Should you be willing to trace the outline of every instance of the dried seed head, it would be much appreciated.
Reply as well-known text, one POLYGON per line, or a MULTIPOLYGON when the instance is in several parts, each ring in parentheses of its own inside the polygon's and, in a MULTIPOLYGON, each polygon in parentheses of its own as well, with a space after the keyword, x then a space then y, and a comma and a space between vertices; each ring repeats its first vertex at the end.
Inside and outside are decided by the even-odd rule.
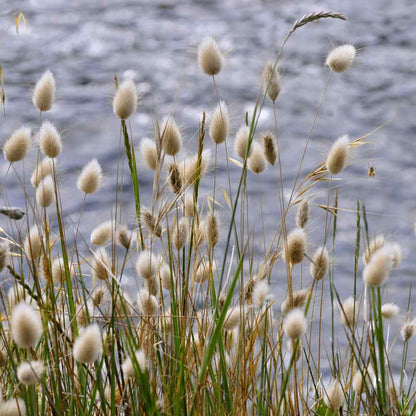
POLYGON ((396 317, 399 313, 400 309, 399 308, 396 304, 391 303, 387 303, 383 305, 382 306, 381 310, 382 316, 386 319, 392 319, 396 317))
POLYGON ((141 142, 140 147, 142 158, 149 169, 154 170, 156 170, 158 157, 157 156, 157 150, 155 142, 152 139, 148 138, 144 138, 141 142))
POLYGON ((371 257, 370 261, 365 267, 363 271, 363 279, 366 284, 373 287, 377 287, 383 285, 387 280, 390 274, 393 265, 392 258, 392 253, 389 247, 385 246, 375 251, 371 257))
POLYGON ((348 297, 342 304, 342 308, 340 305, 339 310, 340 318, 344 326, 348 327, 352 327, 356 325, 358 317, 358 305, 356 301, 355 301, 353 297, 348 297))
POLYGON ((77 187, 83 192, 87 194, 91 194, 96 192, 101 186, 103 174, 102 176, 102 169, 100 165, 96 159, 93 159, 85 165, 82 170, 78 178, 77 183, 77 187))
POLYGON ((368 368, 364 368, 363 367, 362 372, 357 369, 357 371, 353 378, 352 382, 353 388, 356 394, 360 395, 364 392, 364 387, 369 388, 374 386, 375 376, 374 371, 370 365, 368 368), (364 376, 366 381, 364 385, 364 376))
POLYGON ((264 156, 266 159, 269 164, 274 165, 276 161, 278 152, 277 147, 277 142, 275 138, 272 133, 268 132, 263 137, 263 146, 264 156))
POLYGON ((218 220, 217 216, 215 212, 211 212, 207 217, 205 223, 205 228, 206 226, 205 232, 207 239, 208 247, 211 249, 215 247, 218 241, 219 237, 219 233, 218 220))
POLYGON ((306 248, 306 235, 303 229, 297 227, 288 234, 286 243, 284 247, 283 257, 286 262, 294 265, 299 263, 303 261, 306 248))
POLYGON ((195 272, 193 277, 195 282, 199 283, 203 283, 203 282, 208 280, 211 274, 216 268, 216 264, 213 262, 211 266, 211 271, 209 261, 205 260, 206 259, 201 259, 197 265, 196 268, 195 272))
MULTIPOLYGON (((66 281, 65 266, 64 259, 61 257, 57 257, 52 263, 52 278, 54 282, 55 283, 61 285, 65 283, 66 281)), ((71 278, 72 273, 74 269, 73 270, 73 266, 69 264, 68 266, 68 270, 71 278)))
POLYGON ((160 280, 157 276, 155 277, 150 279, 146 279, 145 282, 146 287, 151 295, 155 296, 159 296, 158 295, 160 291, 160 284, 161 284, 160 280))
POLYGON ((30 146, 31 140, 31 129, 24 126, 16 130, 15 130, 5 143, 3 147, 3 152, 5 159, 11 163, 20 161, 25 157, 30 146))
POLYGON ((11 287, 8 292, 7 295, 8 304, 9 310, 12 310, 18 303, 22 301, 26 301, 26 292, 25 290, 22 286, 18 285, 20 286, 11 287))
POLYGON ((182 181, 179 169, 176 163, 171 163, 168 168, 169 179, 169 183, 172 190, 175 194, 179 194, 181 192, 182 188, 182 181))
POLYGON ((264 336, 265 331, 269 331, 272 327, 273 323, 273 311, 271 307, 263 307, 258 313, 256 318, 255 325, 257 328, 257 332, 260 337, 264 336))
POLYGON ((92 264, 92 274, 94 279, 104 280, 108 280, 110 274, 111 268, 111 264, 110 259, 108 254, 104 248, 100 248, 93 252, 94 257, 92 264))
POLYGON ((403 324, 400 330, 400 333, 403 341, 407 341, 416 334, 416 324, 415 320, 406 320, 403 324))
POLYGON ((327 388, 325 394, 324 399, 326 406, 332 410, 336 411, 343 405, 344 401, 344 391, 339 381, 336 380, 332 382, 332 384, 328 387, 327 388))
POLYGON ((370 260, 373 253, 380 248, 384 246, 387 242, 387 241, 383 235, 377 235, 371 239, 369 243, 366 247, 362 258, 364 265, 367 265, 370 260))
POLYGON ((176 222, 176 218, 172 227, 172 239, 175 246, 177 250, 179 250, 187 243, 189 235, 189 223, 188 218, 184 217, 177 221, 176 222))
POLYGON ((349 44, 344 44, 346 45, 339 46, 333 49, 328 55, 325 63, 329 68, 335 72, 342 72, 348 69, 353 63, 355 59, 356 55, 356 49, 353 45, 349 44))
POLYGON ((336 175, 340 173, 345 167, 349 152, 349 139, 348 135, 344 135, 339 137, 332 146, 326 160, 326 167, 328 171, 331 175, 336 175))
POLYGON ((104 287, 97 287, 92 294, 92 300, 94 305, 98 307, 103 303, 106 293, 106 291, 104 287))
POLYGON ((115 115, 124 120, 129 118, 133 114, 136 112, 138 101, 138 96, 136 86, 133 79, 126 79, 119 84, 113 99, 113 110, 115 115))
MULTIPOLYGON (((135 364, 134 364, 132 359, 133 358, 129 357, 123 362, 122 367, 122 371, 125 378, 132 378, 136 376, 135 364)), ((147 367, 147 361, 144 350, 140 349, 135 352, 135 358, 137 362, 137 364, 141 372, 145 372, 147 367)))
POLYGON ((92 232, 90 238, 91 243, 100 246, 102 246, 106 244, 111 240, 114 230, 114 224, 111 220, 109 221, 104 222, 96 227, 92 232))
POLYGON ((44 154, 50 158, 55 158, 61 153, 62 149, 62 144, 61 137, 55 126, 49 121, 44 121, 40 127, 39 136, 39 145, 41 150, 44 154))
POLYGON ((80 363, 90 363, 95 361, 99 358, 102 353, 102 339, 100 327, 96 324, 92 324, 87 327, 81 330, 79 335, 74 344, 73 351, 73 355, 75 360, 80 363))
POLYGON ((224 322, 223 327, 225 330, 230 331, 234 329, 239 325, 242 312, 242 310, 238 307, 232 307, 234 308, 228 310, 226 314, 224 322))
POLYGON ((207 37, 203 39, 198 48, 198 63, 201 69, 206 75, 213 76, 218 74, 222 70, 224 63, 224 58, 222 53, 215 38, 211 37, 207 37))
POLYGON ((184 160, 181 173, 183 177, 183 181, 188 185, 193 185, 199 177, 200 181, 204 177, 209 168, 211 157, 211 152, 208 150, 203 150, 200 161, 198 161, 198 155, 195 155, 184 160))
MULTIPOLYGON (((167 264, 163 264, 160 268, 159 273, 159 277, 163 288, 170 291, 171 289, 171 274, 169 266, 167 264)), ((175 278, 174 280, 174 285, 175 283, 175 278)), ((174 279, 174 274, 173 277, 174 279)))
POLYGON ((252 292, 252 300, 255 305, 260 308, 262 308, 269 295, 270 291, 270 288, 268 284, 265 280, 260 280, 262 281, 257 281, 254 286, 252 292))
MULTIPOLYGON (((31 182, 34 187, 37 187, 43 178, 48 175, 52 175, 53 171, 53 162, 50 158, 46 157, 39 163, 38 163, 35 169, 32 174, 31 178, 31 182)), ((56 161, 55 164, 56 166, 56 161)))
MULTIPOLYGON (((234 149, 237 155, 243 159, 245 159, 246 155, 247 148, 249 141, 250 131, 249 127, 244 124, 240 127, 235 136, 234 145, 234 149)), ((252 151, 252 147, 250 145, 248 156, 250 156, 252 151)))
POLYGON ((209 133, 213 141, 217 144, 224 142, 227 138, 229 131, 230 121, 227 107, 224 101, 220 101, 214 111, 210 121, 209 133))
POLYGON ((42 252, 42 238, 36 225, 33 225, 30 229, 25 239, 24 244, 24 250, 29 260, 33 261, 37 259, 41 256, 42 252))
POLYGON ((307 330, 307 321, 303 311, 301 309, 295 308, 289 312, 284 320, 283 325, 283 329, 286 335, 293 340, 299 339, 307 330))
POLYGON ((310 218, 310 203, 308 199, 305 198, 300 201, 298 207, 296 219, 296 225, 301 228, 304 228, 307 223, 309 222, 310 218))
POLYGON ((324 247, 319 247, 315 252, 313 256, 311 265, 310 266, 310 272, 312 277, 316 280, 320 280, 324 278, 328 271, 330 264, 330 258, 327 249, 324 247))
POLYGON ((304 306, 308 297, 309 291, 305 289, 302 289, 297 291, 293 293, 293 306, 291 309, 290 304, 290 300, 288 296, 282 303, 281 306, 281 310, 283 314, 283 315, 287 315, 289 311, 295 308, 300 308, 304 306))
POLYGON ((140 215, 143 222, 149 232, 156 237, 161 237, 162 231, 162 229, 154 215, 149 211, 147 209, 143 209, 140 215))
POLYGON ((392 260, 392 268, 397 267, 397 265, 401 262, 402 258, 402 251, 401 246, 397 243, 389 243, 388 245, 391 252, 392 260))
POLYGON ((125 248, 127 250, 129 249, 131 244, 132 234, 128 229, 127 227, 123 225, 119 225, 117 228, 116 232, 117 238, 117 243, 121 246, 125 248))
POLYGON ((173 156, 177 154, 181 147, 182 143, 182 139, 180 131, 173 117, 168 116, 162 122, 160 130, 162 138, 162 145, 163 149, 167 155, 173 156))
POLYGON ((0 241, 0 273, 9 265, 10 261, 10 255, 9 244, 5 241, 0 241))
MULTIPOLYGON (((186 195, 185 193, 184 203, 185 215, 188 217, 194 217, 194 198, 192 194, 187 193, 186 195)), ((198 207, 196 203, 195 210, 196 213, 198 211, 198 207)))
POLYGON ((263 86, 265 93, 273 102, 277 99, 281 89, 281 83, 279 74, 273 62, 268 62, 265 66, 263 73, 263 86))
POLYGON ((88 301, 89 302, 83 303, 78 304, 76 308, 76 316, 77 322, 80 327, 84 327, 88 326, 94 314, 94 307, 92 303, 88 301))
POLYGON ((252 173, 257 174, 259 174, 263 172, 266 168, 266 161, 264 155, 263 149, 261 147, 258 143, 253 143, 252 147, 252 151, 250 156, 248 159, 248 167, 252 173))
POLYGON ((155 315, 159 307, 158 302, 155 296, 150 294, 148 290, 144 289, 142 289, 138 292, 137 299, 138 311, 143 315, 150 316, 155 315))
POLYGON ((363 387, 363 379, 362 375, 360 371, 356 371, 358 372, 354 375, 352 382, 353 389, 354 391, 357 395, 361 395, 363 387))
POLYGON ((140 254, 136 263, 136 269, 138 274, 144 279, 151 279, 155 277, 158 272, 159 268, 159 263, 157 258, 152 252, 148 250, 143 250, 140 254))
POLYGON ((18 366, 17 371, 17 377, 20 382, 25 385, 33 385, 39 383, 42 376, 44 372, 44 366, 43 362, 39 361, 32 361, 28 362, 24 362, 18 366))
POLYGON ((36 200, 39 205, 44 208, 49 207, 53 203, 55 199, 54 188, 54 184, 51 175, 47 175, 39 184, 36 190, 36 200))
POLYGON ((11 332, 13 338, 17 346, 24 348, 34 348, 42 335, 43 329, 42 321, 39 312, 35 310, 32 306, 24 302, 21 302, 15 306, 12 311, 10 320, 11 332))
POLYGON ((26 408, 24 400, 20 398, 15 399, 15 398, 8 399, 10 400, 0 402, 0 415, 5 416, 25 416, 26 414, 26 408))
POLYGON ((50 70, 46 70, 41 77, 37 82, 33 91, 32 101, 35 106, 41 111, 49 111, 55 101, 56 93, 56 84, 54 76, 50 70))
POLYGON ((198 248, 199 247, 205 242, 207 237, 206 234, 206 230, 205 221, 202 221, 198 224, 195 221, 194 225, 193 236, 193 242, 194 248, 198 248))

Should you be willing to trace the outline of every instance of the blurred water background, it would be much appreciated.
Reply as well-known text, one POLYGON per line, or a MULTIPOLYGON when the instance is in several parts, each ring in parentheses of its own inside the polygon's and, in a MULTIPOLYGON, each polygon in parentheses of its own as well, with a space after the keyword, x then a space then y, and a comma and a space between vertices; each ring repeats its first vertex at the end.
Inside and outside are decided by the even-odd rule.
MULTIPOLYGON (((198 42, 206 35, 215 35, 227 53, 225 70, 217 77, 219 93, 229 106, 233 117, 233 132, 243 123, 245 111, 253 111, 265 62, 274 59, 283 38, 295 20, 312 11, 333 10, 346 14, 347 22, 329 19, 298 29, 287 45, 280 64, 283 75, 282 92, 278 100, 279 135, 285 186, 285 196, 289 196, 304 145, 328 72, 323 63, 331 45, 348 41, 360 47, 357 63, 350 71, 332 77, 301 173, 305 174, 321 160, 334 140, 343 133, 356 138, 382 125, 382 129, 367 139, 371 143, 355 152, 342 180, 333 183, 339 190, 338 232, 336 239, 336 286, 344 299, 352 294, 355 243, 356 201, 360 200, 366 206, 371 234, 384 233, 403 245, 404 259, 399 269, 393 272, 386 297, 406 309, 408 298, 408 289, 415 270, 414 257, 416 246, 414 233, 416 176, 415 150, 416 52, 416 3, 412 0, 333 1, 246 0, 163 0, 29 0, 25 1, 0 1, 0 61, 6 81, 6 115, 1 117, 0 136, 4 141, 14 129, 25 123, 35 128, 39 126, 39 115, 31 103, 30 88, 47 68, 52 70, 57 79, 58 99, 52 111, 44 115, 64 132, 64 150, 59 162, 64 214, 68 222, 77 220, 83 197, 74 185, 79 169, 94 156, 103 166, 106 178, 104 189, 87 199, 81 225, 82 236, 88 240, 90 231, 101 222, 107 220, 114 208, 115 183, 119 145, 120 122, 112 113, 110 99, 114 89, 114 74, 121 78, 134 76, 143 97, 139 110, 130 122, 136 144, 145 136, 152 136, 153 118, 173 113, 182 127, 186 148, 194 151, 197 139, 196 134, 203 110, 209 113, 217 102, 211 79, 201 74, 195 60, 198 42), (13 26, 6 30, 15 9, 24 11, 30 30, 21 27, 20 35, 16 36, 13 26), (369 165, 376 168, 376 178, 367 177, 369 165)), ((253 202, 250 216, 253 222, 260 221, 259 200, 263 206, 267 243, 271 239, 279 218, 276 170, 268 169, 258 180, 251 174, 249 180, 249 198, 253 202)), ((24 205, 24 196, 15 175, 10 173, 0 203, 20 206, 24 205)), ((325 212, 315 205, 310 230, 311 251, 322 242, 325 212)), ((139 167, 143 204, 150 204, 153 176, 140 162, 139 167)), ((285 291, 284 272, 277 266, 272 275, 273 290, 279 306, 285 291)), ((124 220, 134 224, 133 198, 126 174, 124 192, 124 220)), ((274 122, 272 108, 267 102, 260 119, 259 131, 273 130, 274 122)), ((219 154, 219 187, 226 186, 224 153, 222 147, 219 154)), ((327 184, 313 191, 314 203, 326 204, 327 184)), ((296 287, 310 283, 307 267, 296 275, 296 287)), ((202 194, 205 199, 212 188, 213 173, 202 182, 202 194)), ((232 166, 232 181, 234 190, 241 170, 232 166)), ((262 239, 257 238, 255 248, 260 258, 264 251, 262 239)), ((36 153, 33 149, 31 161, 25 161, 27 171, 31 172, 36 153)), ((7 165, 3 158, 0 162, 0 177, 6 173, 7 165)), ((125 284, 135 286, 141 283, 132 278, 125 284)), ((0 226, 9 227, 4 218, 0 218, 0 226)), ((325 304, 325 313, 330 310, 329 297, 325 304)), ((222 214, 226 222, 228 212, 225 207, 222 214)), ((399 317, 392 327, 401 323, 399 317)))

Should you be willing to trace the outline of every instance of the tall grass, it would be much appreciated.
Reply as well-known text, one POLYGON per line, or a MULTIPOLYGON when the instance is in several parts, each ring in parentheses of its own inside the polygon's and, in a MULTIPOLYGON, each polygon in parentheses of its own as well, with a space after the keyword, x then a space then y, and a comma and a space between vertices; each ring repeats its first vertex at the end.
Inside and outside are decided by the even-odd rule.
MULTIPOLYGON (((392 336, 388 319, 395 318, 395 309, 384 306, 388 276, 400 261, 400 248, 396 243, 371 235, 364 206, 357 201, 354 270, 350 293, 338 293, 336 278, 335 244, 340 210, 334 176, 342 177, 350 151, 359 149, 372 132, 352 140, 340 139, 328 153, 328 160, 320 161, 307 175, 301 177, 310 140, 334 72, 350 69, 353 47, 348 46, 348 66, 338 53, 336 65, 329 60, 328 76, 307 136, 289 196, 283 190, 289 186, 282 167, 277 119, 279 83, 279 59, 291 35, 306 24, 328 18, 346 20, 339 13, 321 12, 298 19, 289 31, 273 63, 268 66, 252 114, 247 114, 239 142, 240 157, 229 155, 231 141, 227 124, 225 145, 227 188, 220 191, 217 180, 218 150, 221 140, 215 143, 214 172, 208 170, 211 142, 207 125, 213 121, 203 113, 196 134, 198 146, 196 155, 185 157, 185 151, 167 155, 168 125, 155 120, 154 142, 147 141, 140 156, 128 118, 136 111, 137 94, 132 83, 124 85, 113 105, 115 114, 120 116, 120 150, 116 179, 117 191, 110 221, 95 229, 91 243, 81 231, 85 200, 93 198, 101 183, 101 168, 93 161, 79 185, 80 214, 75 225, 65 215, 57 158, 49 165, 42 162, 38 151, 32 190, 21 170, 14 167, 27 153, 13 161, 4 153, 10 165, 0 185, 3 199, 7 205, 7 176, 16 175, 25 197, 25 217, 7 207, 0 211, 11 219, 1 230, 0 269, 2 273, 0 349, 0 415, 37 414, 70 415, 264 415, 335 414, 412 415, 416 408, 414 376, 408 361, 408 345, 416 330, 416 325, 408 311, 400 334, 392 336), (263 195, 257 201, 249 195, 252 189, 262 194, 261 175, 272 175, 280 210, 270 241, 263 213, 263 195), (30 335, 30 328, 10 318, 18 303, 31 305, 34 316, 40 311, 43 333, 29 349, 14 334, 30 335), (310 250, 308 227, 311 203, 324 211, 324 239, 313 243, 319 247, 314 255, 310 250), (260 114, 269 105, 276 119, 275 130, 262 140, 260 114), (123 200, 134 201, 136 217, 130 229, 121 224, 123 200), (140 187, 141 169, 154 169, 153 191, 149 196, 140 187), (134 268, 141 289, 137 295, 124 285, 124 276, 134 268), (326 182, 329 188, 323 201, 312 200, 315 187, 326 182), (213 193, 205 206, 200 190, 200 183, 211 183, 213 193), (285 284, 276 286, 276 268, 285 262, 285 284), (401 363, 392 362, 393 345, 402 344, 401 363), (38 177, 52 175, 52 196, 38 177), (125 170, 131 179, 131 193, 121 187, 125 170), (280 308, 274 301, 276 289, 287 294, 280 308), (323 325, 331 328, 331 340, 323 340, 323 325), (27 363, 34 361, 43 362, 44 372, 27 363), (331 301, 331 317, 324 315, 324 305, 331 301), (292 213, 299 209, 297 227, 292 222, 292 213), (329 280, 329 297, 324 283, 329 280), (262 172, 267 159, 268 171, 262 172), (359 278, 364 269, 364 282, 359 278), (138 163, 144 156, 146 164, 138 163)), ((227 116, 216 75, 222 68, 222 55, 204 64, 203 69, 213 80, 213 98, 218 101, 217 123, 227 116)), ((209 39, 205 60, 221 52, 213 39, 209 39)), ((35 105, 46 97, 40 89, 35 105)), ((54 101, 54 95, 46 98, 48 105, 54 101)))

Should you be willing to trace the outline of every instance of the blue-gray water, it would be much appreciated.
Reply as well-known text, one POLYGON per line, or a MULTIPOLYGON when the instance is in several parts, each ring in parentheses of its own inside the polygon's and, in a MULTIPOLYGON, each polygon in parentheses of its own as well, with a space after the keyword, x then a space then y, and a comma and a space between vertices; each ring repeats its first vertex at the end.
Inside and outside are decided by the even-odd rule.
MULTIPOLYGON (((39 126, 39 114, 30 102, 30 88, 48 67, 53 71, 57 79, 58 99, 52 111, 44 115, 64 131, 64 150, 59 162, 64 210, 67 216, 76 221, 82 198, 74 183, 81 165, 96 156, 104 168, 106 180, 102 191, 88 198, 81 227, 86 239, 95 226, 108 218, 114 206, 116 166, 120 123, 112 113, 110 98, 113 92, 113 76, 134 76, 144 96, 140 108, 131 121, 136 144, 143 136, 151 136, 154 114, 161 116, 173 112, 182 126, 186 147, 195 149, 196 131, 203 111, 209 112, 217 102, 211 79, 201 74, 195 60, 197 43, 206 35, 216 35, 223 49, 228 51, 225 70, 217 77, 219 93, 232 111, 234 131, 243 121, 245 111, 251 111, 257 96, 263 64, 274 57, 285 34, 296 19, 312 11, 335 10, 346 15, 349 21, 324 20, 299 29, 290 40, 282 56, 283 86, 278 102, 279 134, 285 183, 285 195, 289 195, 301 154, 328 72, 323 63, 331 44, 349 42, 361 46, 356 65, 344 74, 333 74, 313 135, 301 174, 306 173, 322 159, 333 141, 343 133, 356 138, 383 124, 383 128, 367 139, 372 143, 355 151, 345 174, 334 184, 339 187, 339 212, 336 248, 336 285, 342 297, 351 296, 354 262, 356 200, 366 205, 371 233, 383 232, 403 245, 404 260, 399 269, 394 271, 388 287, 388 299, 406 307, 409 284, 414 272, 413 254, 416 248, 413 226, 415 215, 415 170, 416 32, 416 3, 412 0, 333 1, 220 0, 216 1, 35 0, 1 2, 0 29, 0 61, 6 81, 6 115, 0 122, 0 133, 3 140, 24 122, 34 127, 39 126), (12 26, 5 32, 15 7, 24 11, 29 27, 17 37, 12 26), (366 178, 369 165, 376 166, 376 178, 366 178)), ((254 201, 262 200, 268 242, 278 221, 278 204, 275 172, 269 168, 260 178, 259 188, 254 176, 249 179, 250 198, 254 201)), ((316 206, 309 229, 312 249, 321 243, 325 213, 316 206)), ((9 174, 6 185, 8 202, 12 205, 23 205, 23 195, 14 174, 9 174)), ((140 182, 144 204, 151 203, 152 175, 140 165, 140 182)), ((284 291, 283 273, 277 267, 272 276, 274 291, 280 304, 284 291)), ((260 119, 259 130, 273 129, 273 111, 267 103, 260 119)), ((131 222, 134 212, 131 193, 125 196, 125 219, 131 222)), ((326 204, 326 186, 315 190, 312 195, 315 203, 326 204)), ((202 188, 204 198, 212 187, 213 174, 206 176, 202 188)), ((224 154, 220 152, 220 175, 225 176, 224 154)), ((7 165, 3 159, 0 163, 0 175, 4 175, 7 165)), ((232 166, 234 183, 240 169, 232 166)), ((34 164, 25 162, 29 173, 34 164)), ((258 252, 263 252, 259 241, 258 252)), ((307 270, 302 278, 307 281, 307 270)), ((32 150, 32 163, 36 152, 32 150)))

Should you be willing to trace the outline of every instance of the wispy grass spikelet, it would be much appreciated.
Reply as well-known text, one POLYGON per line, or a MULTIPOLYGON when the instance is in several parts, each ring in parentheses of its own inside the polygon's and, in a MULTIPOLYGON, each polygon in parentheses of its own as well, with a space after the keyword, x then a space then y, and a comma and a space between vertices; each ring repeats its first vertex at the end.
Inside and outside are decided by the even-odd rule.
POLYGON ((13 132, 13 133, 5 143, 3 147, 3 153, 6 160, 12 163, 17 162, 21 160, 25 157, 30 146, 31 140, 31 132, 30 128, 24 126, 13 132))
POLYGON ((156 256, 149 250, 146 250, 141 252, 136 263, 136 269, 138 274, 144 279, 150 279, 155 277, 158 271, 159 267, 159 262, 156 256))
POLYGON ((36 200, 39 205, 44 208, 48 207, 55 201, 54 184, 51 175, 47 175, 39 184, 36 190, 36 200))
POLYGON ((169 181, 170 187, 175 194, 179 194, 181 192, 182 188, 182 181, 179 169, 176 163, 171 163, 168 168, 169 177, 169 181))
POLYGON ((104 248, 100 248, 93 253, 94 257, 92 263, 92 274, 94 279, 104 280, 108 280, 110 275, 111 267, 110 259, 107 252, 104 248))
POLYGON ((162 145, 163 149, 167 155, 173 156, 177 154, 181 147, 182 143, 182 139, 180 131, 173 117, 169 116, 163 120, 161 125, 160 130, 162 138, 162 145))
POLYGON ((310 203, 308 199, 307 198, 303 198, 300 202, 298 206, 296 218, 296 225, 301 228, 304 228, 309 221, 310 219, 310 203))
POLYGON ((93 159, 85 165, 82 170, 78 178, 77 183, 77 187, 83 192, 87 194, 91 194, 96 192, 101 186, 102 182, 102 169, 100 165, 96 159, 93 159))
MULTIPOLYGON (((132 358, 130 357, 129 357, 123 362, 122 367, 122 371, 123 373, 125 378, 134 378, 136 373, 132 358)), ((135 358, 141 372, 145 372, 147 367, 147 361, 145 353, 143 349, 140 349, 135 352, 135 358)))
POLYGON ((295 308, 289 312, 284 320, 283 325, 283 329, 285 333, 290 339, 294 340, 298 339, 306 332, 307 328, 307 321, 303 311, 301 309, 295 308))
POLYGON ((138 292, 137 299, 138 311, 143 315, 147 316, 151 316, 155 315, 159 307, 158 302, 155 296, 150 294, 148 290, 146 289, 142 289, 138 292))
POLYGON ((355 301, 353 297, 349 297, 349 298, 345 300, 339 308, 339 310, 340 318, 344 326, 348 327, 352 327, 356 325, 357 320, 358 316, 358 305, 356 301, 355 301))
MULTIPOLYGON (((45 157, 40 163, 38 163, 32 174, 31 178, 31 182, 34 187, 38 186, 40 182, 45 176, 50 175, 53 173, 53 162, 49 157, 45 157)), ((56 167, 56 163, 55 161, 55 165, 56 167)))
POLYGON ((24 348, 34 348, 42 335, 43 330, 43 326, 40 314, 30 305, 24 302, 21 302, 13 308, 10 319, 11 334, 17 346, 24 348))
MULTIPOLYGON (((54 282, 55 283, 61 285, 65 283, 66 282, 65 263, 63 257, 57 257, 52 263, 52 278, 54 282)), ((70 276, 71 278, 71 272, 73 271, 73 267, 72 265, 68 265, 70 276)))
POLYGON ((205 232, 207 239, 208 247, 212 249, 213 248, 215 247, 218 241, 219 237, 219 227, 217 214, 215 212, 211 212, 207 217, 205 223, 205 228, 206 226, 205 232))
POLYGON ((340 409, 344 402, 344 392, 342 387, 339 381, 335 379, 330 386, 326 388, 326 391, 324 395, 324 400, 327 407, 334 411, 340 409))
POLYGON ((293 293, 293 306, 291 309, 290 304, 290 300, 288 296, 282 303, 281 306, 281 310, 283 314, 283 315, 287 315, 289 311, 295 308, 299 308, 303 307, 306 303, 309 291, 305 289, 301 289, 293 293))
POLYGON ((356 55, 356 49, 353 45, 349 44, 345 44, 337 47, 332 50, 328 55, 325 63, 329 68, 335 72, 342 72, 348 69, 353 63, 355 59, 356 55))
POLYGON ((212 139, 216 144, 220 144, 226 140, 229 133, 230 120, 229 118, 228 109, 224 101, 220 101, 214 111, 210 120, 209 133, 212 139))
POLYGON ((0 402, 0 415, 3 416, 25 416, 26 414, 26 406, 24 400, 20 398, 14 399, 16 398, 11 398, 6 401, 2 402, 0 402))
MULTIPOLYGON (((234 149, 236 153, 240 158, 245 159, 247 147, 248 146, 250 131, 249 127, 244 124, 240 127, 235 136, 234 145, 234 149)), ((252 147, 250 145, 250 148, 248 156, 250 156, 252 151, 252 147)))
POLYGON ((157 150, 155 142, 151 139, 149 138, 145 138, 141 140, 140 149, 142 157, 142 158, 146 164, 149 169, 154 170, 156 169, 157 165, 157 150))
POLYGON ((233 307, 227 311, 223 327, 225 330, 230 331, 234 329, 239 325, 241 317, 242 311, 239 307, 233 307))
POLYGON ((392 254, 388 247, 383 247, 374 252, 369 262, 365 267, 363 271, 363 279, 366 284, 370 286, 375 287, 380 286, 386 282, 390 274, 393 265, 392 260, 392 254))
POLYGON ((416 324, 415 320, 413 320, 407 319, 403 324, 400 330, 400 334, 402 338, 403 341, 407 341, 416 334, 416 324))
POLYGON ((162 229, 157 219, 151 212, 146 209, 142 209, 141 214, 141 219, 142 219, 145 226, 150 233, 151 234, 157 237, 161 237, 162 231, 162 229))
POLYGON ((18 379, 22 384, 27 385, 32 385, 36 384, 40 382, 44 371, 44 366, 43 362, 39 361, 31 361, 29 362, 25 362, 19 365, 17 369, 17 375, 18 379))
POLYGON ((265 66, 263 73, 263 86, 264 90, 267 95, 273 102, 276 101, 281 89, 281 83, 279 73, 275 67, 273 62, 268 62, 265 66))
POLYGON ((172 237, 173 243, 177 250, 180 250, 187 243, 189 235, 189 223, 188 218, 184 217, 179 220, 180 221, 175 221, 172 227, 172 237))
POLYGON ((303 261, 306 248, 306 235, 305 231, 301 228, 296 228, 289 233, 287 237, 287 241, 284 246, 283 257, 286 262, 294 265, 299 263, 303 261))
POLYGON ((272 133, 269 132, 264 135, 263 136, 263 141, 264 155, 268 163, 272 165, 274 165, 276 161, 278 153, 277 146, 276 138, 274 137, 272 133))
POLYGON ((41 126, 39 133, 39 145, 41 150, 44 154, 50 158, 55 158, 61 153, 62 149, 62 144, 61 137, 55 126, 49 121, 44 121, 41 126))
POLYGON ((120 246, 124 247, 127 251, 129 249, 131 244, 132 234, 127 227, 127 226, 122 225, 118 225, 116 232, 117 242, 120 246))
POLYGON ((261 147, 258 143, 253 143, 252 147, 252 151, 250 156, 248 159, 248 167, 252 173, 257 174, 259 174, 263 172, 266 168, 266 161, 264 155, 263 149, 261 147))
POLYGON ((344 135, 339 137, 332 146, 330 151, 327 157, 326 165, 328 172, 332 175, 336 175, 340 173, 345 167, 349 152, 349 140, 348 135, 344 135))
POLYGON ((9 244, 5 241, 0 241, 0 273, 9 265, 10 261, 10 255, 9 244))
POLYGON ((33 91, 32 100, 33 104, 42 112, 51 110, 52 106, 55 101, 56 93, 56 82, 54 76, 50 70, 46 70, 41 77, 37 82, 33 91))
POLYGON ((73 355, 75 360, 80 363, 90 363, 95 361, 99 358, 102 353, 102 339, 100 327, 96 324, 92 324, 87 327, 81 330, 79 335, 74 344, 73 351, 73 355))
POLYGON ((113 99, 113 110, 115 115, 124 120, 129 118, 133 114, 136 112, 138 102, 138 98, 137 89, 133 79, 126 79, 119 84, 113 99))
POLYGON ((320 280, 324 278, 328 271, 330 264, 330 258, 327 249, 324 247, 319 247, 314 253, 310 267, 310 272, 312 277, 316 280, 320 280))
POLYGON ((30 260, 34 260, 40 257, 42 253, 42 239, 37 226, 35 225, 30 228, 30 229, 27 235, 24 242, 24 250, 27 256, 30 260))
POLYGON ((222 53, 215 38, 211 37, 207 37, 203 39, 198 48, 198 61, 200 68, 206 75, 213 76, 218 74, 222 70, 224 63, 224 58, 222 53))
POLYGON ((381 311, 383 318, 388 319, 392 319, 396 317, 399 313, 400 309, 399 308, 396 304, 392 303, 387 303, 382 305, 381 311))
POLYGON ((106 221, 96 227, 92 232, 90 238, 91 243, 95 245, 102 246, 106 244, 111 240, 114 230, 114 225, 112 221, 106 221))
POLYGON ((264 280, 262 280, 255 283, 252 292, 252 297, 253 305, 254 303, 257 307, 262 308, 268 297, 270 292, 270 289, 268 283, 264 280))

